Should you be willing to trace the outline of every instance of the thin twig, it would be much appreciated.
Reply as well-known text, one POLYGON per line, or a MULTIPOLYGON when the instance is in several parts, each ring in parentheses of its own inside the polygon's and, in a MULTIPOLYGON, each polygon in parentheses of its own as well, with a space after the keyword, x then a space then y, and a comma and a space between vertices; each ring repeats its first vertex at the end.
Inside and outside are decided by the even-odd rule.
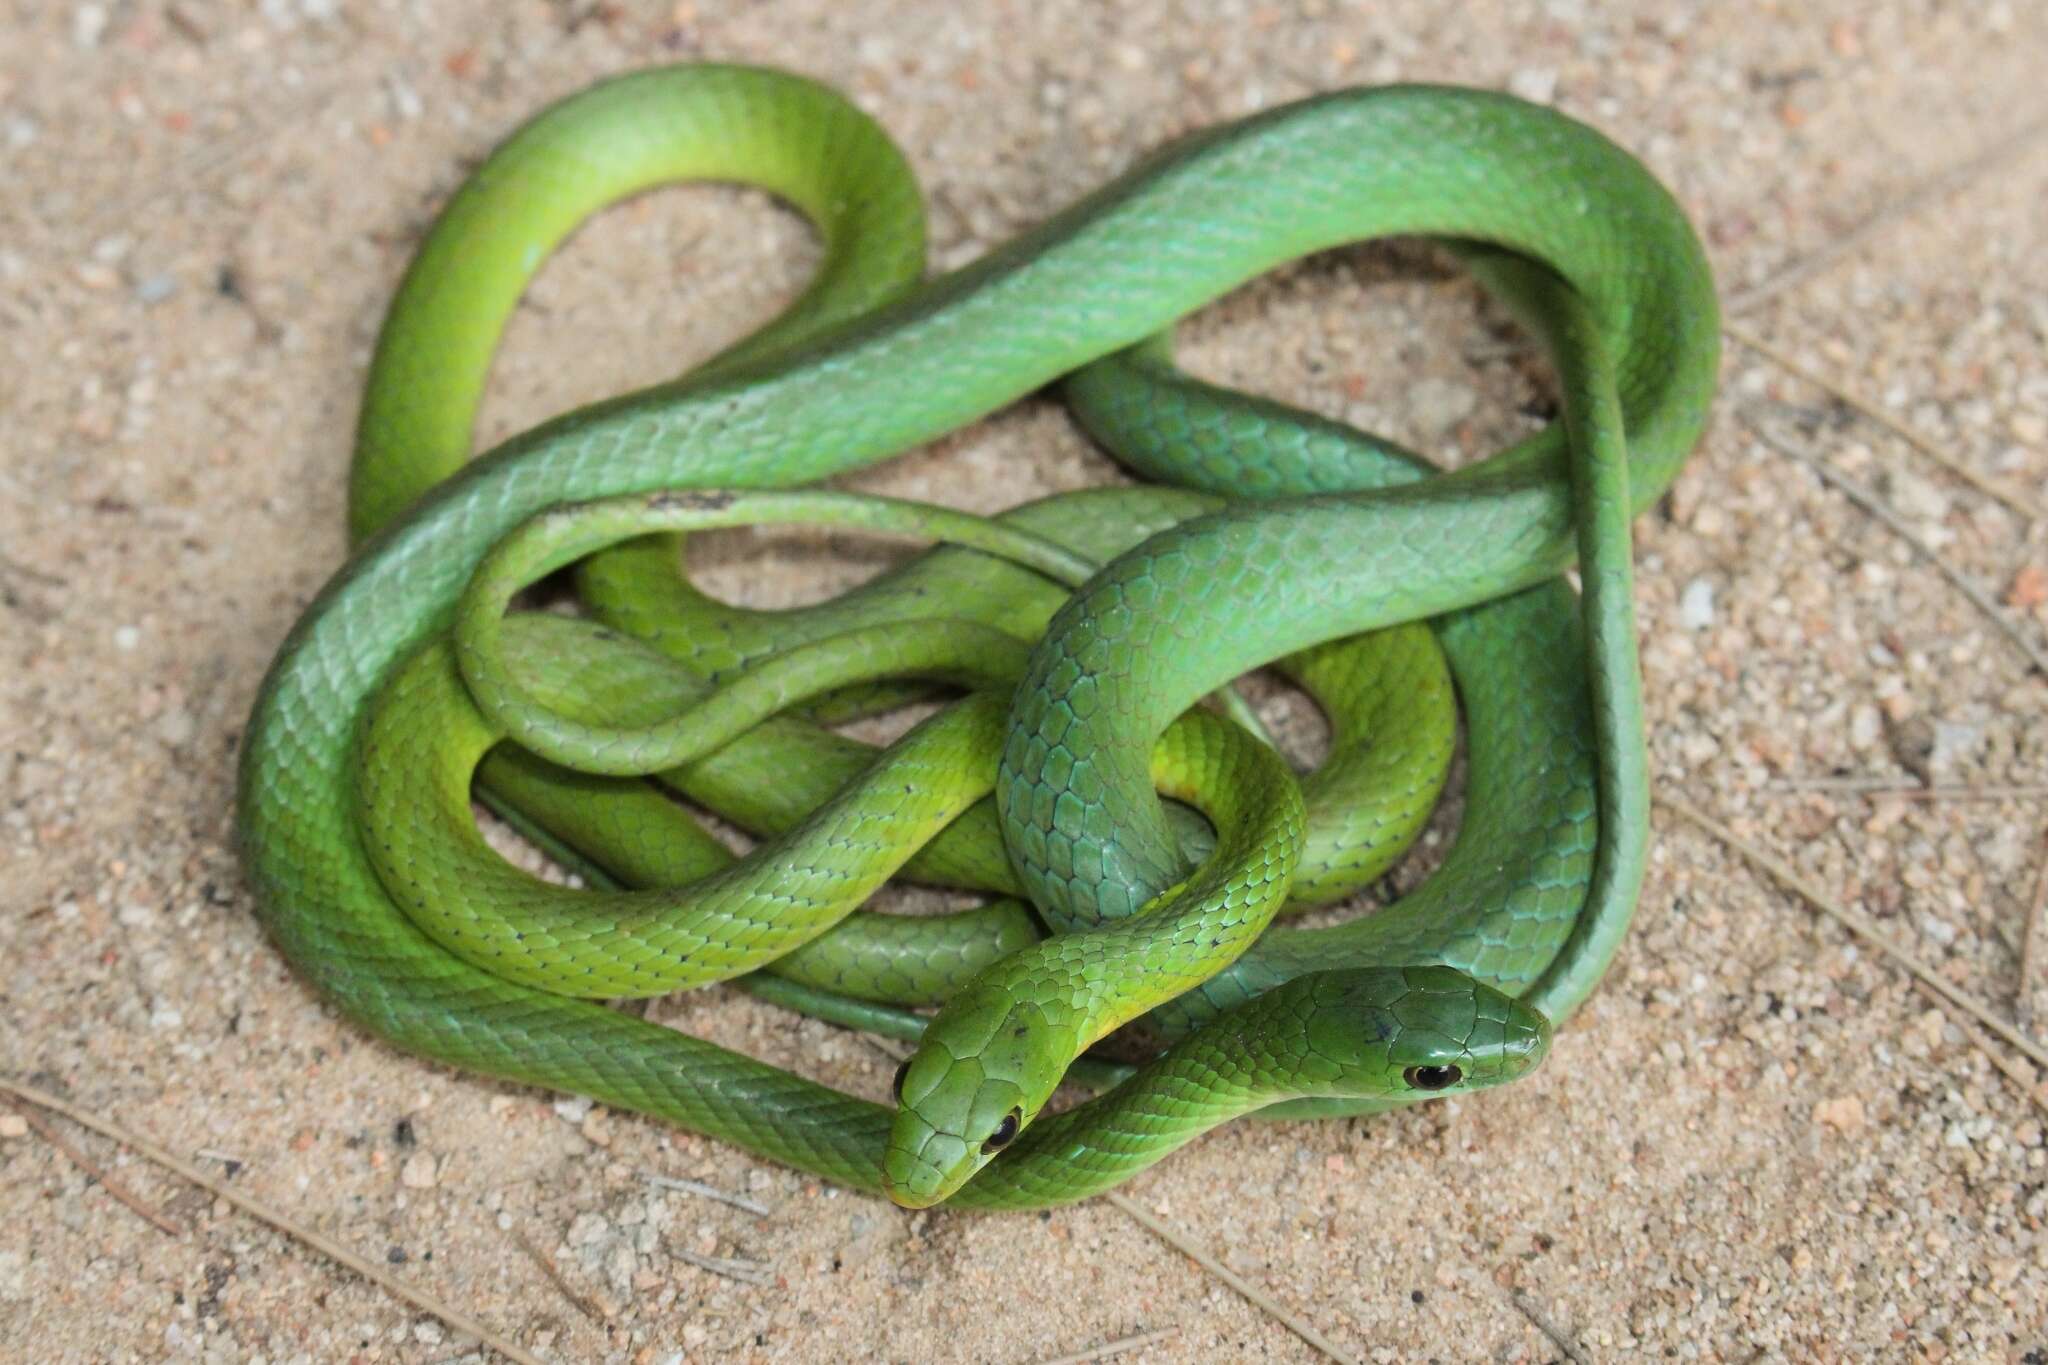
POLYGON ((2048 785, 1933 786, 1903 783, 1891 777, 1791 778, 1765 783, 1758 789, 1766 793, 1836 793, 1860 796, 1870 799, 1899 799, 1946 803, 1952 802, 1999 801, 2048 797, 2048 785))
POLYGON ((1179 1328, 1168 1328, 1155 1331, 1140 1333, 1113 1340, 1083 1351, 1040 1361, 1038 1365, 1086 1365, 1171 1338, 1179 1333, 1179 1328))
POLYGON ((136 221, 145 207, 173 192, 188 192, 214 174, 252 155, 294 124, 307 124, 322 116, 353 88, 344 81, 306 94, 292 106, 272 113, 249 128, 235 130, 201 146, 182 159, 173 173, 144 185, 97 214, 93 220, 93 235, 100 235, 136 221))
POLYGON ((260 1221, 324 1255, 400 1299, 437 1318, 456 1331, 466 1334, 521 1365, 544 1365, 538 1357, 474 1319, 398 1279, 330 1237, 299 1224, 191 1165, 154 1143, 37 1088, 0 1078, 0 1091, 60 1115, 132 1149, 260 1221))
POLYGON ((1146 1211, 1126 1196, 1113 1190, 1102 1197, 1169 1245, 1186 1255, 1241 1296, 1273 1317, 1305 1342, 1334 1360, 1350 1365, 1358 1365, 1357 1358, 1330 1341, 1305 1320, 1286 1309, 1268 1294, 1229 1270, 1179 1230, 1146 1211))
MULTIPOLYGON (((233 1167, 245 1167, 250 1164, 245 1158, 218 1149, 208 1148, 195 1149, 195 1155, 203 1158, 220 1162, 233 1167)), ((229 1171, 230 1176, 235 1172, 229 1171)))
POLYGON ((663 1189, 688 1193, 739 1208, 758 1217, 767 1217, 772 1212, 767 1206, 745 1196, 726 1192, 710 1185, 691 1180, 642 1172, 642 1180, 663 1189))
POLYGON ((671 1253, 678 1259, 709 1272, 758 1286, 768 1285, 774 1282, 772 1267, 765 1263, 735 1258, 723 1258, 705 1255, 684 1248, 674 1248, 671 1253))
POLYGON ((182 1238, 183 1230, 160 1211, 151 1208, 66 1139, 36 1111, 27 1105, 9 1105, 10 1112, 15 1112, 47 1143, 100 1185, 104 1191, 142 1218, 173 1238, 182 1238))
POLYGON ((2026 1004, 2038 982, 2039 961, 2038 957, 2043 939, 2048 933, 2042 929, 2040 922, 2048 912, 2048 828, 2044 828, 2040 841, 2041 861, 2027 906, 2022 932, 2020 959, 2019 996, 2023 1010, 2028 1012, 2026 1004))
POLYGON ((1808 367, 1787 352, 1735 323, 1726 323, 1723 330, 1731 338, 1804 381, 1819 388, 1862 417, 1892 433, 1917 452, 2030 520, 2048 519, 2048 510, 2025 494, 1988 475, 1983 475, 1938 445, 1933 438, 1891 416, 1871 400, 1808 367))
POLYGON ((1872 799, 1899 799, 1937 803, 1999 802, 2018 799, 2036 799, 2048 797, 2048 786, 1967 786, 1893 787, 1867 789, 1860 794, 1872 799))
POLYGON ((2048 677, 2048 654, 2026 637, 2019 627, 2002 613, 1983 590, 1954 568, 1880 499, 1818 457, 1793 444, 1766 427, 1753 416, 1745 413, 1743 421, 1761 441, 1776 451, 1811 468, 1826 483, 1884 525, 1920 555, 1992 623, 2024 655, 2032 669, 2048 677))
POLYGON ((592 1322, 602 1327, 606 1321, 606 1315, 594 1301, 573 1286, 562 1273, 552 1258, 528 1237, 523 1230, 514 1228, 512 1235, 515 1241, 527 1254, 567 1301, 592 1322))
POLYGON ((63 587, 68 585, 66 579, 15 559, 0 551, 0 570, 40 586, 49 587, 63 587))
MULTIPOLYGON (((1806 791, 1860 793, 1897 789, 1904 790, 1900 777, 1871 775, 1867 776, 1792 776, 1763 783, 1760 790, 1767 792, 1802 792, 1806 791)), ((1923 785, 1916 789, 1925 790, 1923 785)))
POLYGON ((1528 1296, 1516 1288, 1504 1287, 1504 1294, 1512 1305, 1539 1333, 1545 1337, 1576 1365, 1585 1365, 1587 1358, 1582 1349, 1572 1337, 1543 1313, 1528 1296))
MULTIPOLYGON (((2010 1080, 2022 1094, 2044 1113, 2048 1115, 2048 1087, 2040 1084, 2039 1073, 2021 1061, 1996 1048, 1969 1019, 1950 1015, 1971 1045, 1977 1048, 2010 1080)), ((1939 1004, 1940 998, 1924 981, 1916 979, 1914 985, 1939 1004)))
POLYGON ((1868 916, 1839 904, 1784 861, 1771 855, 1681 799, 1660 795, 1657 805, 1699 827, 1772 876, 1778 882, 1904 967, 1949 1004, 1975 1019, 1978 1023, 2040 1067, 2048 1070, 2048 1051, 2027 1038, 1974 997, 1949 982, 1915 954, 1896 942, 1868 916))
POLYGON ((1955 191, 2012 158, 2048 128, 2048 116, 2032 120, 1973 157, 1892 198, 1882 208, 1845 233, 1839 234, 1818 250, 1796 260, 1757 285, 1728 297, 1723 308, 1728 315, 1736 315, 1750 310, 1771 297, 1818 274, 1857 249, 1886 228, 1912 215, 1932 200, 1955 191))

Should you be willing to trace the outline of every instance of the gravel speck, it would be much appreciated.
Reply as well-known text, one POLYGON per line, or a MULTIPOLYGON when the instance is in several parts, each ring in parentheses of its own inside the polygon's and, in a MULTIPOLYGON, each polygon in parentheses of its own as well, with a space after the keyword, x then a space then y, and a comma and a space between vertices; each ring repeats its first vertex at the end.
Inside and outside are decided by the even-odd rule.
POLYGON ((1684 628, 1697 631, 1705 629, 1713 624, 1715 619, 1715 586, 1711 580, 1700 576, 1688 582, 1682 592, 1679 603, 1679 624, 1684 628))
POLYGON ((1440 437, 1473 413, 1478 405, 1478 395, 1469 385, 1450 380, 1428 377, 1415 382, 1409 393, 1410 410, 1414 421, 1420 428, 1440 437))
POLYGON ((153 274, 136 282, 133 293, 137 301, 147 306, 158 304, 170 298, 177 288, 177 278, 169 274, 153 274))
POLYGON ((1555 96, 1560 76, 1556 69, 1548 67, 1522 67, 1514 71, 1508 81, 1508 90, 1520 98, 1539 104, 1549 104, 1555 96))

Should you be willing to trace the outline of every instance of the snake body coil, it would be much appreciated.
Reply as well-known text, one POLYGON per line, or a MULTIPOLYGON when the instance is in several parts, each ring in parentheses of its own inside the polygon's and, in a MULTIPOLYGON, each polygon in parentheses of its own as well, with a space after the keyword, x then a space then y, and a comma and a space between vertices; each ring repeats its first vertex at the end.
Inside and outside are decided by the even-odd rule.
POLYGON ((1402 86, 1325 95, 1188 137, 984 260, 924 283, 922 207, 902 158, 867 118, 813 83, 763 70, 706 66, 635 73, 548 109, 479 166, 425 241, 385 323, 364 404, 350 506, 359 548, 292 629, 246 730, 237 815, 260 913, 288 959, 354 1020, 413 1053, 655 1115, 899 1203, 1021 1207, 1086 1198, 1234 1115, 1359 1111, 1506 1081, 1526 1072, 1604 969, 1635 905, 1648 810, 1630 595, 1629 516, 1664 490, 1703 426, 1718 359, 1715 297, 1700 246, 1671 197, 1624 151, 1561 115, 1481 91, 1402 86), (1166 329, 1261 271, 1312 251, 1391 233, 1440 238, 1547 343, 1560 377, 1561 422, 1477 465, 1440 475, 1388 441, 1180 375, 1166 329), (691 178, 756 183, 804 211, 826 246, 811 288, 773 324, 682 379, 569 413, 466 463, 471 426, 500 328, 546 254, 593 209, 650 186, 691 178), (993 519, 791 488, 900 454, 1055 381, 1084 426, 1139 472, 1189 487, 1072 494, 993 519), (894 1111, 594 1003, 743 975, 758 993, 923 1041, 897 1078, 894 1111), (947 542, 844 599, 804 613, 751 613, 706 601, 674 573, 678 538, 699 528, 764 522, 868 526, 947 542), (1422 825, 1450 761, 1453 686, 1463 701, 1469 766, 1465 820, 1441 870, 1395 906, 1335 928, 1268 927, 1276 915, 1368 886, 1422 825), (1230 680, 1277 660, 1332 716, 1332 757, 1301 780, 1255 735, 1197 703, 1243 717, 1230 680), (495 860, 469 821, 471 788, 587 877, 589 889, 549 887, 495 860), (915 696, 905 678, 970 692, 879 754, 819 724, 915 696), (951 916, 910 920, 857 909, 896 873, 999 897, 951 916), (505 612, 520 587, 573 562, 596 621, 505 612), (1135 1072, 1079 1054, 1139 1019, 1173 1045, 1135 1072), (763 841, 737 862, 661 789, 707 804, 763 841), (1087 1104, 1040 1117, 1062 1076, 1112 1088, 1087 1104), (1577 600, 1557 577, 1576 555, 1585 587, 1577 600))

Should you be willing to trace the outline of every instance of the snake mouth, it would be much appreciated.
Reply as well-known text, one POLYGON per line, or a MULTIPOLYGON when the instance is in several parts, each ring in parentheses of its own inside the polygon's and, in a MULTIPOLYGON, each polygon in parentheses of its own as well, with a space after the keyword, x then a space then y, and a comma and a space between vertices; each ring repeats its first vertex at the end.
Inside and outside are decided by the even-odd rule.
POLYGON ((883 1161, 883 1189, 892 1202, 909 1209, 926 1209, 947 1199, 973 1173, 975 1166, 967 1161, 969 1149, 965 1139, 914 1120, 907 1126, 899 1115, 899 1129, 892 1137, 883 1161), (904 1126, 915 1127, 911 1133, 902 1132, 904 1126))
POLYGON ((1468 1046, 1466 1070, 1478 1086, 1489 1087, 1513 1082, 1534 1071, 1547 1056, 1553 1037, 1551 1025, 1545 1016, 1517 1000, 1506 1000, 1498 1023, 1499 1033, 1481 1045, 1475 1038, 1468 1046))
POLYGON ((1548 1054, 1553 1034, 1547 1020, 1525 1008, 1509 1018, 1506 1028, 1506 1038, 1501 1051, 1505 1079, 1516 1079, 1534 1070, 1548 1054))

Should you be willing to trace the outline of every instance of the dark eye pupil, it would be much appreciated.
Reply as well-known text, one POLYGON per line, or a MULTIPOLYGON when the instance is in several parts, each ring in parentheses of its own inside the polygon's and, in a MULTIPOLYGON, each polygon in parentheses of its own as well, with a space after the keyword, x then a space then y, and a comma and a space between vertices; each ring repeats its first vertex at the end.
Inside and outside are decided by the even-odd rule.
POLYGON ((1021 1125, 1021 1111, 1013 1109, 999 1124, 982 1146, 983 1154, 990 1154, 1000 1150, 1015 1138, 1021 1125))
POLYGON ((909 1060, 904 1060, 895 1071, 892 1086, 893 1095, 900 1104, 902 1100, 904 1087, 910 1065, 909 1060))
POLYGON ((1462 1071, 1457 1065, 1436 1065, 1408 1067, 1404 1073, 1404 1080, 1411 1088, 1427 1091, 1440 1090, 1456 1084, 1462 1079, 1462 1071))

